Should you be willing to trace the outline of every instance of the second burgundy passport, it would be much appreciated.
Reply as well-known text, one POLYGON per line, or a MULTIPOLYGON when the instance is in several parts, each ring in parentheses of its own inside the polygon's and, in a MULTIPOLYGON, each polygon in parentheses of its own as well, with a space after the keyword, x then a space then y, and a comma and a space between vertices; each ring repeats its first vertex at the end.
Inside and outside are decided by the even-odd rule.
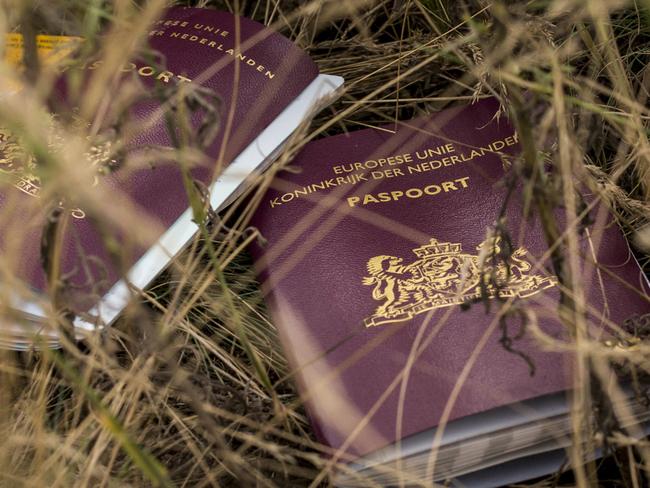
MULTIPOLYGON (((497 101, 485 100, 470 106, 449 109, 434 116, 398 124, 395 130, 368 129, 311 142, 291 164, 295 171, 278 173, 253 220, 267 242, 253 249, 263 290, 320 441, 351 456, 365 455, 405 437, 463 417, 569 389, 573 383, 568 355, 541 346, 532 327, 523 329, 532 316, 540 331, 553 341, 568 341, 567 329, 558 316, 560 284, 552 269, 547 244, 537 217, 522 218, 523 196, 518 188, 503 213, 501 234, 494 230, 508 191, 509 160, 520 152, 517 134, 505 118, 496 119, 497 101)), ((580 235, 582 280, 587 300, 589 334, 596 339, 631 317, 648 311, 646 282, 621 233, 603 206, 595 204, 591 211, 595 224, 580 235)))

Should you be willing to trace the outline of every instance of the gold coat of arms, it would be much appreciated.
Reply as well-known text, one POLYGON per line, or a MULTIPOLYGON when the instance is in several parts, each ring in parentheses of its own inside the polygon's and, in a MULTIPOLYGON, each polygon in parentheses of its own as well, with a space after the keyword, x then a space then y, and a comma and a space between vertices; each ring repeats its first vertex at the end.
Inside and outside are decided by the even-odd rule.
POLYGON ((382 302, 371 316, 365 319, 366 327, 406 321, 421 313, 431 310, 465 303, 483 296, 487 293, 488 297, 529 297, 543 290, 558 285, 557 277, 532 273, 532 265, 526 258, 528 252, 522 247, 517 248, 510 257, 508 264, 500 263, 491 267, 485 261, 486 252, 500 253, 500 238, 487 238, 476 248, 477 254, 463 253, 461 243, 441 242, 432 237, 430 243, 413 250, 417 259, 409 264, 403 264, 403 258, 387 255, 380 255, 370 258, 367 263, 368 276, 363 278, 363 285, 372 286, 372 298, 382 302), (497 288, 484 280, 490 274, 504 285, 497 288))
MULTIPOLYGON (((35 156, 25 151, 24 146, 20 139, 5 128, 0 127, 0 176, 9 176, 11 184, 17 189, 33 197, 39 197, 41 189, 41 181, 38 175, 38 168, 35 156)), ((93 186, 97 185, 99 176, 106 173, 108 167, 118 165, 112 154, 113 149, 111 140, 95 141, 83 156, 86 162, 98 170, 93 182, 93 186)), ((49 150, 55 152, 64 147, 65 140, 59 132, 55 123, 56 116, 53 115, 50 121, 50 132, 47 144, 49 150)), ((73 218, 81 219, 85 217, 85 212, 79 208, 69 209, 73 218)), ((64 208, 63 202, 59 202, 60 207, 64 208)))

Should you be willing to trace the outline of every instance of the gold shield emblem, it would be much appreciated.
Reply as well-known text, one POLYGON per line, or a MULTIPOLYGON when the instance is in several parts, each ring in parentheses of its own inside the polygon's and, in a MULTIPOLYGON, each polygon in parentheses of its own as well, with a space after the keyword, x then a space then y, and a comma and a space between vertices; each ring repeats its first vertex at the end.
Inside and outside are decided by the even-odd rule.
MULTIPOLYGON (((38 164, 34 155, 25 150, 20 138, 0 126, 0 173, 9 177, 12 185, 17 189, 33 197, 38 197, 41 190, 41 181, 38 175, 38 164)), ((95 142, 84 155, 85 161, 97 170, 92 185, 97 185, 100 175, 106 172, 107 167, 118 165, 112 154, 112 144, 110 140, 95 142)), ((55 152, 61 149, 66 142, 57 129, 56 116, 52 116, 51 121, 49 139, 47 143, 49 151, 55 152)), ((85 217, 85 212, 79 208, 70 208, 70 213, 73 218, 81 219, 85 217)), ((64 202, 59 202, 60 208, 65 208, 64 202)))
POLYGON ((406 321, 421 313, 434 309, 463 304, 486 295, 491 298, 497 297, 528 297, 548 288, 556 286, 558 282, 556 276, 531 273, 532 265, 526 258, 528 252, 522 247, 517 248, 511 255, 508 265, 502 262, 493 267, 481 261, 485 259, 487 249, 498 255, 501 243, 499 238, 487 238, 476 248, 477 254, 464 253, 460 243, 441 242, 432 237, 430 243, 413 250, 417 258, 411 263, 405 265, 402 258, 389 255, 380 255, 370 258, 367 263, 368 276, 363 278, 363 285, 373 286, 372 297, 381 303, 370 317, 365 319, 366 327, 406 321), (485 278, 490 275, 504 285, 497 288, 485 278))

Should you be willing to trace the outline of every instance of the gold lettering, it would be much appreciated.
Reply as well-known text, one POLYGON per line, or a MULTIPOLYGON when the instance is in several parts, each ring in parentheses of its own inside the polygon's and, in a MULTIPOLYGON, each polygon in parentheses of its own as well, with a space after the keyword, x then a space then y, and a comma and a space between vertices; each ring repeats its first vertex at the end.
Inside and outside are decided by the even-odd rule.
POLYGON ((424 192, 428 195, 432 196, 436 195, 441 192, 441 187, 437 185, 433 184, 428 186, 424 187, 424 192))
POLYGON ((155 78, 158 80, 162 80, 166 83, 168 83, 173 76, 174 76, 172 72, 166 71, 162 71, 164 72, 159 73, 157 77, 155 78))
POLYGON ((441 184, 444 191, 447 192, 458 189, 453 181, 446 181, 441 184))
POLYGON ((369 203, 379 203, 379 201, 374 197, 370 194, 366 194, 364 197, 363 201, 363 205, 365 205, 369 203))
POLYGON ((469 180, 469 176, 461 178, 454 180, 457 182, 461 184, 462 188, 467 188, 468 186, 468 185, 467 181, 469 180))
POLYGON ((354 196, 352 197, 348 197, 347 200, 348 204, 350 207, 354 207, 360 200, 360 197, 354 196))
POLYGON ((138 73, 142 76, 147 76, 145 77, 151 76, 155 73, 155 69, 153 67, 149 66, 144 66, 138 69, 138 73))
POLYGON ((136 67, 135 63, 131 62, 130 62, 126 64, 128 65, 122 67, 121 70, 123 72, 127 72, 132 71, 137 68, 136 67))
POLYGON ((404 197, 412 199, 416 199, 426 196, 434 196, 444 192, 448 192, 459 191, 469 186, 469 177, 458 178, 458 179, 441 182, 438 184, 430 184, 422 188, 415 187, 404 190, 395 190, 388 192, 382 192, 375 194, 366 194, 362 196, 351 196, 347 198, 347 202, 350 207, 354 207, 359 204, 364 205, 397 201, 404 197))

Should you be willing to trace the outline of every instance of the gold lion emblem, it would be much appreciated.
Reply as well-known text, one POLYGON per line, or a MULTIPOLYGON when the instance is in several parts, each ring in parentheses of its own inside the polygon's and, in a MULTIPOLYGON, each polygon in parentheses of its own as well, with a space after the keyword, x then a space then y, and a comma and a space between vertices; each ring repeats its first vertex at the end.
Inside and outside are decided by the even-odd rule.
MULTIPOLYGON (((38 197, 41 189, 41 183, 38 173, 37 162, 35 156, 25 151, 20 139, 9 131, 0 127, 0 173, 10 176, 12 185, 17 189, 33 197, 38 197)), ((92 145, 84 155, 89 164, 98 169, 93 182, 93 186, 97 184, 99 176, 104 173, 106 168, 118 164, 112 155, 112 145, 111 140, 99 141, 92 145)), ((52 116, 50 127, 50 137, 47 143, 49 150, 55 152, 64 146, 65 142, 58 130, 55 121, 55 116, 52 116)), ((85 217, 85 212, 79 208, 73 208, 69 210, 73 218, 81 219, 85 217)), ((60 202, 59 206, 64 207, 63 202, 60 202)))
POLYGON ((526 259, 527 252, 522 246, 513 252, 508 265, 501 263, 491 268, 482 262, 486 250, 490 249, 496 253, 500 252, 500 238, 487 238, 477 248, 477 254, 463 253, 461 244, 441 242, 433 237, 428 244, 413 250, 417 259, 409 264, 404 264, 402 258, 389 255, 380 255, 370 258, 367 263, 368 276, 364 277, 362 283, 372 287, 372 298, 382 302, 364 324, 369 327, 408 320, 418 314, 434 309, 463 304, 470 300, 479 298, 487 291, 489 297, 528 297, 550 287, 557 286, 557 277, 530 273, 532 266, 526 259), (496 277, 497 282, 505 284, 497 290, 493 285, 481 281, 488 273, 496 277))

